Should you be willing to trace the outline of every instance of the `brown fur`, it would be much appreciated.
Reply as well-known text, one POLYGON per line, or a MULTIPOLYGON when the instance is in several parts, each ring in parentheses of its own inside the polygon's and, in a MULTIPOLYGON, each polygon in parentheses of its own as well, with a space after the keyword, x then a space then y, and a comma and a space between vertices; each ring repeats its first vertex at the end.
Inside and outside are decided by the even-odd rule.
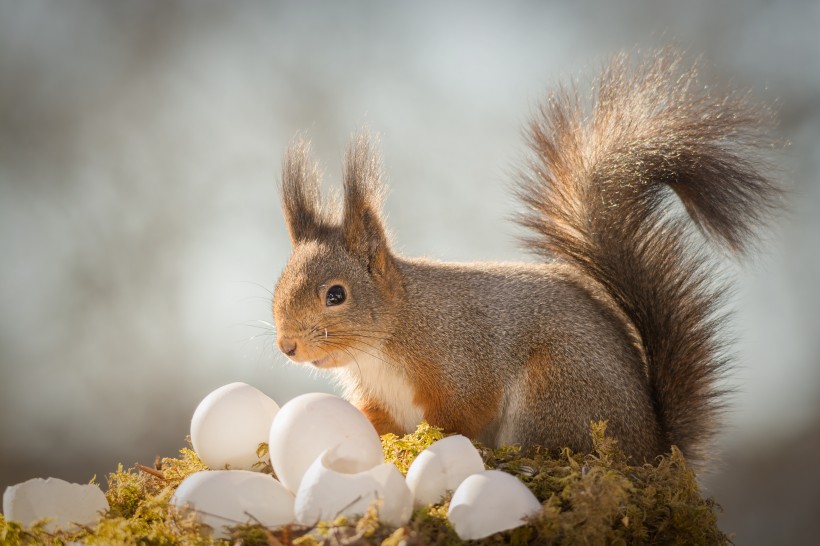
POLYGON ((362 402, 359 408, 370 421, 380 436, 389 433, 395 433, 400 427, 389 412, 385 409, 381 403, 374 399, 368 399, 362 402))
POLYGON ((345 199, 342 210, 321 209, 316 171, 304 142, 290 148, 283 167, 282 202, 295 249, 273 295, 279 346, 297 348, 294 360, 336 369, 350 399, 360 406, 381 431, 408 432, 420 418, 493 445, 508 443, 589 450, 589 421, 608 420, 608 429, 636 461, 650 460, 676 444, 690 460, 703 460, 708 442, 717 430, 725 393, 716 385, 728 365, 719 336, 721 321, 717 313, 724 289, 714 283, 709 261, 694 249, 687 219, 669 212, 669 189, 676 193, 692 221, 709 237, 740 254, 767 212, 777 205, 778 191, 753 163, 755 146, 763 142, 758 110, 733 94, 710 96, 697 85, 694 69, 682 71, 680 54, 660 51, 632 69, 626 56, 615 58, 598 81, 588 106, 573 90, 551 94, 530 125, 529 138, 533 156, 520 174, 517 193, 528 209, 518 220, 535 234, 527 243, 548 261, 544 264, 456 264, 398 257, 391 251, 379 210, 382 194, 380 161, 363 135, 348 150, 344 177, 345 199), (330 284, 344 285, 348 298, 341 306, 325 306, 324 294, 330 284))

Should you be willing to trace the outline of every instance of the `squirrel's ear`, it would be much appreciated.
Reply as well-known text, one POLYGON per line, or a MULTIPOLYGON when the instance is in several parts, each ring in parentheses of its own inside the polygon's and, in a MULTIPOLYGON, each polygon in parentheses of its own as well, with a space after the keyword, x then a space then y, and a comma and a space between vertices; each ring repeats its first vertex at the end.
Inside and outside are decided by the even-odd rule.
POLYGON ((302 241, 318 237, 322 223, 319 190, 319 175, 318 166, 310 157, 310 142, 297 137, 288 149, 283 162, 280 192, 284 215, 292 242, 295 244, 302 241))
POLYGON ((345 158, 344 179, 344 206, 342 232, 345 246, 352 254, 365 260, 372 272, 387 278, 392 272, 393 263, 384 226, 381 219, 380 210, 384 194, 381 163, 378 153, 371 147, 367 134, 363 133, 354 139, 349 147, 345 158))

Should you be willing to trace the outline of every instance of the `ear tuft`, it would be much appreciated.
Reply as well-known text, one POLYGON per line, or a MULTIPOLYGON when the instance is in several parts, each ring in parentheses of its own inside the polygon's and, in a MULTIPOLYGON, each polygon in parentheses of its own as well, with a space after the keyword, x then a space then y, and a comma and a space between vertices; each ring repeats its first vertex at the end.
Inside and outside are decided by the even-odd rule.
POLYGON ((280 191, 283 209, 291 240, 295 243, 318 237, 321 228, 322 220, 319 187, 319 171, 317 163, 310 158, 310 143, 300 136, 293 140, 287 151, 283 161, 280 191))
POLYGON ((386 275, 392 263, 392 259, 387 238, 381 217, 381 206, 384 196, 381 161, 378 153, 371 144, 370 136, 365 132, 360 132, 353 140, 348 148, 345 159, 344 181, 343 237, 346 248, 353 254, 367 261, 369 267, 374 273, 386 275))
POLYGON ((345 216, 348 208, 368 206, 379 212, 384 196, 384 189, 382 181, 382 168, 381 159, 377 149, 371 143, 371 138, 368 132, 362 131, 354 137, 347 150, 345 158, 344 192, 345 196, 345 216))

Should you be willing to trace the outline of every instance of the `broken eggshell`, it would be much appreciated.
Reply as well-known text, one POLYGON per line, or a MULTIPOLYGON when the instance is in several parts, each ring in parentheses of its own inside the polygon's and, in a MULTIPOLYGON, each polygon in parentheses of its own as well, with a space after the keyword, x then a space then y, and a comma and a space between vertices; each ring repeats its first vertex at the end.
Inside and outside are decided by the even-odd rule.
POLYGON ((453 492, 468 476, 485 470, 484 464, 480 454, 469 439, 461 435, 455 435, 436 441, 418 455, 409 467, 406 478, 407 485, 413 494, 416 506, 438 503, 448 490, 453 492))
POLYGON ((181 510, 189 509, 195 512, 200 522, 213 528, 215 538, 228 538, 227 527, 235 526, 243 523, 258 523, 267 527, 275 527, 290 524, 294 519, 293 505, 294 497, 284 486, 271 476, 263 473, 240 470, 214 470, 196 472, 185 478, 176 490, 169 504, 181 510))
POLYGON ((58 530, 73 530, 80 526, 94 526, 109 508, 109 504, 104 494, 96 484, 80 484, 72 483, 56 478, 35 478, 16 485, 7 487, 3 496, 3 513, 6 520, 19 522, 27 527, 44 518, 49 519, 44 528, 47 532, 54 532, 58 530))
POLYGON ((334 452, 339 465, 346 465, 350 472, 361 472, 383 463, 383 448, 378 434, 368 419, 352 404, 334 395, 322 393, 309 393, 297 397, 283 405, 270 427, 269 444, 270 460, 276 475, 289 490, 296 492, 304 474, 314 461, 326 450, 339 447, 334 452))
POLYGON ((412 514, 412 495, 402 475, 393 464, 385 463, 360 472, 344 458, 339 458, 338 452, 345 451, 346 447, 342 444, 336 448, 326 451, 317 458, 304 474, 296 497, 294 509, 297 523, 310 526, 322 521, 333 520, 340 516, 352 518, 365 514, 373 502, 377 500, 378 520, 395 527, 405 526, 412 514))
POLYGON ((191 440, 194 451, 210 469, 238 469, 251 470, 260 460, 256 453, 259 444, 267 441, 271 424, 279 409, 275 401, 254 387, 241 382, 235 382, 221 387, 208 394, 197 406, 191 422, 191 440))
POLYGON ((483 538, 495 533, 515 528, 525 524, 524 518, 537 514, 541 510, 541 505, 533 493, 517 478, 502 471, 489 470, 467 477, 456 490, 451 500, 447 516, 455 531, 462 540, 474 540, 483 538))

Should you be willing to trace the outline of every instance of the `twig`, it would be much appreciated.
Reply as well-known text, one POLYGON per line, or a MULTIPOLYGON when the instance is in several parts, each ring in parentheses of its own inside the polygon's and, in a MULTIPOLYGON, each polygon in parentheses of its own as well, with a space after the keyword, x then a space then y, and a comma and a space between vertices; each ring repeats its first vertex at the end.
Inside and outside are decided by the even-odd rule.
POLYGON ((250 518, 258 524, 261 528, 267 540, 269 546, 284 546, 263 523, 255 516, 247 511, 243 512, 250 518))
POLYGON ((160 472, 156 470, 146 466, 136 463, 135 468, 162 480, 166 480, 165 476, 160 472))

